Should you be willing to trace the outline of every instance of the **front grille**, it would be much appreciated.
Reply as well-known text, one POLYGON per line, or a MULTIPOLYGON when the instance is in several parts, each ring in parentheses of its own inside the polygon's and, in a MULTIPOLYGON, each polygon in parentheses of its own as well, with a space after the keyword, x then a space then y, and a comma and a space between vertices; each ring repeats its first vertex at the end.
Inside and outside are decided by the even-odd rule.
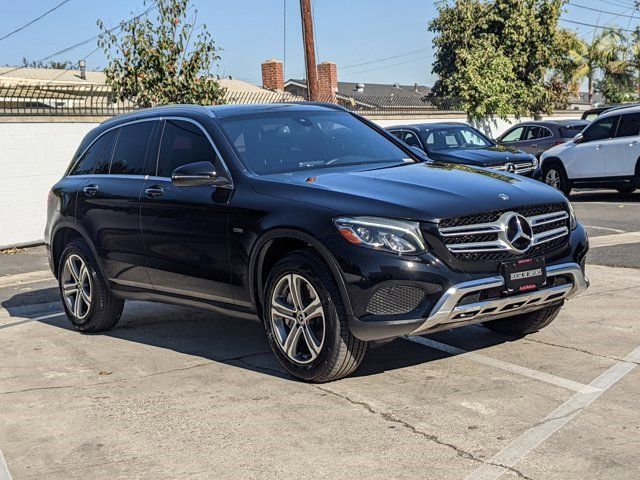
POLYGON ((440 238, 454 258, 466 261, 508 261, 524 257, 541 256, 565 245, 568 241, 569 227, 569 214, 564 203, 556 203, 493 211, 484 213, 441 220, 439 226, 440 238), (505 242, 500 240, 500 233, 501 229, 499 220, 509 216, 504 214, 510 212, 518 213, 527 218, 532 228, 534 244, 524 253, 513 252, 505 242))
POLYGON ((425 297, 425 291, 419 288, 410 286, 394 286, 379 288, 371 297, 367 306, 367 312, 374 315, 396 315, 405 314, 415 310, 425 297))
MULTIPOLYGON (((523 162, 517 163, 513 162, 513 168, 516 169, 510 173, 522 174, 520 175, 529 173, 534 170, 534 166, 533 162, 523 162)), ((497 166, 488 167, 489 169, 497 171, 509 171, 508 166, 509 162, 505 163, 505 164, 497 166)))

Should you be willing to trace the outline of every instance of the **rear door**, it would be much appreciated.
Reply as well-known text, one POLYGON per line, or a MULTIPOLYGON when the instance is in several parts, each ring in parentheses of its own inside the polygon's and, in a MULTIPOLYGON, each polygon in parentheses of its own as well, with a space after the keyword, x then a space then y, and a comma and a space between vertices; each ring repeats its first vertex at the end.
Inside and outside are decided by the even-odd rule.
POLYGON ((191 163, 206 161, 213 163, 218 171, 225 171, 224 166, 209 136, 202 126, 196 122, 185 118, 167 118, 164 122, 161 138, 156 172, 147 179, 141 194, 141 225, 146 253, 146 262, 148 274, 155 289, 163 292, 232 304, 230 257, 228 247, 228 206, 231 190, 210 186, 176 187, 171 181, 171 174, 176 168, 191 163))
POLYGON ((116 128, 104 134, 105 140, 98 139, 94 145, 105 143, 92 174, 88 175, 79 194, 76 214, 77 220, 92 240, 105 269, 105 273, 110 280, 124 285, 149 287, 149 281, 144 264, 145 260, 140 228, 139 209, 140 211, 139 196, 144 183, 147 151, 154 130, 160 122, 152 119, 134 122, 116 128))
POLYGON ((539 146, 538 139, 541 133, 542 128, 540 126, 528 125, 525 130, 522 139, 513 146, 515 146, 524 151, 531 154, 537 154, 539 146))
POLYGON ((613 141, 617 146, 615 155, 610 156, 607 160, 607 171, 609 176, 617 177, 620 176, 634 176, 637 163, 640 157, 640 113, 622 114, 616 134, 616 138, 613 141))
POLYGON ((611 156, 619 155, 619 148, 612 140, 616 132, 619 116, 610 116, 594 121, 583 133, 583 138, 582 142, 576 145, 570 158, 562 159, 566 170, 570 179, 596 179, 605 178, 609 176, 607 164, 608 160, 611 156))

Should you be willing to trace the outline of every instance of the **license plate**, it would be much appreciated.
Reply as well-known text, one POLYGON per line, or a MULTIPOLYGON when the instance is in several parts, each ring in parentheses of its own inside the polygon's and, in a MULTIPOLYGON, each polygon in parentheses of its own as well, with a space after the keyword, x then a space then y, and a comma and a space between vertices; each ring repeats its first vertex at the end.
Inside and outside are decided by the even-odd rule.
POLYGON ((527 259, 511 262, 506 262, 502 264, 502 274, 504 278, 507 292, 524 292, 540 288, 546 284, 546 267, 544 258, 535 258, 533 259, 527 259))

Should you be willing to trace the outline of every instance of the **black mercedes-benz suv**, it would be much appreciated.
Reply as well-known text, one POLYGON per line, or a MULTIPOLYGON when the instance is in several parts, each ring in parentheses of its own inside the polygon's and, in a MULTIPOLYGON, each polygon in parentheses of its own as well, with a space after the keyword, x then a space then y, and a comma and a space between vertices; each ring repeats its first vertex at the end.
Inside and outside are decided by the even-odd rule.
POLYGON ((499 332, 522 336, 548 325, 556 316, 564 301, 587 287, 583 264, 589 243, 566 198, 557 190, 521 176, 462 165, 426 162, 391 133, 335 105, 307 103, 249 106, 174 106, 149 109, 108 120, 85 136, 63 178, 50 191, 45 237, 51 266, 57 279, 66 314, 77 331, 96 332, 113 327, 120 319, 124 299, 147 300, 210 308, 241 317, 261 318, 272 350, 285 369, 298 378, 319 382, 345 377, 359 367, 369 343, 477 323, 499 332))

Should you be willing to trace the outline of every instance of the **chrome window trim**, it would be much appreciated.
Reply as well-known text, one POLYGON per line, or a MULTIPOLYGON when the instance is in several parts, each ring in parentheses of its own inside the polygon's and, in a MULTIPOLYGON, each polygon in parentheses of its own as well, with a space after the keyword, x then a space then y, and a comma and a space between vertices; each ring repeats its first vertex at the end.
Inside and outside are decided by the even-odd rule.
MULTIPOLYGON (((177 115, 161 115, 128 121, 114 125, 99 134, 82 152, 67 170, 64 176, 83 177, 103 176, 107 175, 112 178, 124 177, 128 178, 135 177, 145 177, 146 175, 93 174, 89 175, 69 175, 78 162, 86 153, 96 141, 109 132, 119 128, 138 123, 153 121, 176 120, 183 120, 191 123, 195 125, 204 133, 214 150, 221 164, 231 183, 227 188, 233 189, 234 185, 233 178, 220 152, 209 134, 201 123, 188 117, 177 115)), ((155 173, 157 172, 161 144, 164 132, 164 125, 162 125, 163 129, 159 140, 157 153, 155 173)), ((161 178, 170 179, 170 177, 159 177, 161 178)))

